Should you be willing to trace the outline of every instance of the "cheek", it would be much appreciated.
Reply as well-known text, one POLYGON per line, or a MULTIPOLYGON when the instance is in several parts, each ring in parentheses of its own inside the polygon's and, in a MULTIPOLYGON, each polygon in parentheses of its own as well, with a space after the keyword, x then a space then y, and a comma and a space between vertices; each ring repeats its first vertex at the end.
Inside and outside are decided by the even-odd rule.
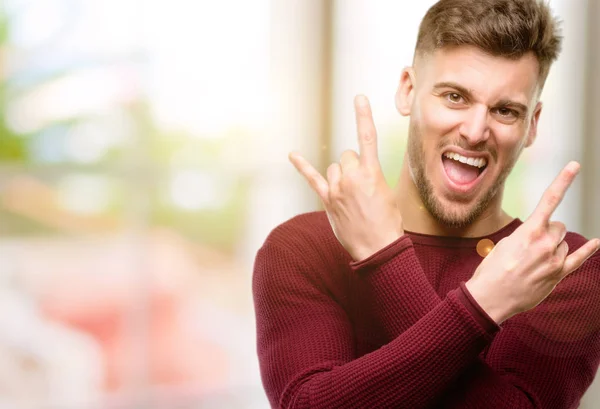
POLYGON ((446 143, 451 140, 452 135, 456 134, 455 130, 459 125, 461 121, 461 111, 457 110, 452 110, 442 105, 436 100, 430 100, 423 103, 417 111, 417 115, 416 119, 420 132, 421 143, 428 157, 427 162, 436 162, 439 157, 439 151, 438 146, 442 143, 446 143))
POLYGON ((499 125, 499 126, 492 130, 492 131, 495 136, 495 142, 498 152, 498 158, 499 162, 513 162, 523 149, 525 140, 524 131, 523 127, 516 127, 499 125))
POLYGON ((419 116, 418 118, 423 135, 425 139, 435 140, 436 143, 446 135, 451 134, 452 130, 459 126, 461 119, 461 112, 463 111, 449 109, 441 104, 435 99, 426 99, 418 111, 419 116))

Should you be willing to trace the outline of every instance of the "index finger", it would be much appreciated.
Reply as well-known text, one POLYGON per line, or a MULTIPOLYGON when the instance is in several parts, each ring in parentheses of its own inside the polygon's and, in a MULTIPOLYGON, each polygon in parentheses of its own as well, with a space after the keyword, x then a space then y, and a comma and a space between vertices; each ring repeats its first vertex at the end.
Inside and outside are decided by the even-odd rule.
POLYGON ((377 135, 369 102, 366 96, 360 95, 354 99, 359 147, 360 157, 361 164, 379 166, 379 163, 377 147, 377 135))
POLYGON ((327 203, 329 194, 329 185, 325 179, 309 162, 296 152, 291 152, 288 156, 290 161, 298 171, 298 172, 302 174, 312 188, 319 196, 325 204, 327 203))
POLYGON ((579 163, 572 161, 567 164, 552 183, 546 190, 536 208, 530 218, 533 218, 545 223, 549 221, 553 213, 561 202, 568 188, 569 188, 579 171, 580 167, 579 163))

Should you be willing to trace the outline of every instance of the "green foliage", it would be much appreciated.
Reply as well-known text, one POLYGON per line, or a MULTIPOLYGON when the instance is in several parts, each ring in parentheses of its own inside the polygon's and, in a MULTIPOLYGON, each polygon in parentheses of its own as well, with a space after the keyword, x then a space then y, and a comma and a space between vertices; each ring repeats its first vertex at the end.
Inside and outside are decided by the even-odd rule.
POLYGON ((389 186, 393 187, 397 184, 403 162, 406 149, 407 135, 407 130, 399 126, 386 131, 384 131, 380 140, 380 162, 387 182, 389 186))
POLYGON ((15 135, 10 132, 0 124, 0 163, 5 162, 16 162, 21 163, 26 161, 26 150, 25 139, 15 135))
MULTIPOLYGON (((8 84, 4 72, 4 67, 0 66, 0 163, 5 161, 16 162, 24 162, 26 158, 26 151, 25 140, 12 132, 11 132, 6 123, 5 117, 7 98, 8 100, 8 84)), ((0 56, 5 55, 7 45, 9 38, 9 20, 0 7, 0 56)), ((2 61, 0 58, 0 65, 2 61)))
POLYGON ((517 162, 506 182, 505 187, 502 207, 510 216, 521 218, 522 221, 526 216, 524 213, 525 203, 523 196, 523 182, 526 165, 523 158, 517 162))

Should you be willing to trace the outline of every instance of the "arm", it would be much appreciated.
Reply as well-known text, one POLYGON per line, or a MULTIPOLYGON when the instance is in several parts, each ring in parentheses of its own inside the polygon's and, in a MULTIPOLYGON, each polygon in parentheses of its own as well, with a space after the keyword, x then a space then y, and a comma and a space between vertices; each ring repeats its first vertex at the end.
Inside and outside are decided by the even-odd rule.
POLYGON ((257 318, 258 338, 258 352, 264 386, 272 406, 283 408, 362 408, 393 407, 424 408, 436 400, 468 365, 474 361, 493 336, 478 323, 459 300, 460 289, 455 290, 414 323, 411 327, 382 348, 359 358, 354 355, 352 329, 344 310, 319 287, 311 269, 290 251, 267 244, 258 252, 254 273, 253 287, 257 318))
MULTIPOLYGON (((594 379, 600 360, 600 283, 597 278, 600 271, 600 256, 595 255, 580 268, 560 283, 548 298, 534 309, 506 321, 501 332, 495 339, 484 361, 477 364, 480 376, 454 390, 445 400, 447 408, 479 408, 484 400, 496 402, 488 406, 492 409, 502 407, 498 402, 506 401, 506 394, 504 385, 507 381, 519 389, 539 408, 577 408, 581 398, 594 379), (474 387, 483 383, 488 385, 484 388, 474 387), (503 399, 487 399, 494 396, 503 397, 503 399)), ((570 247, 574 249, 585 244, 585 239, 571 234, 570 247)))
POLYGON ((478 360, 440 400, 440 407, 451 409, 476 409, 484 407, 489 409, 520 408, 542 408, 558 409, 577 408, 581 398, 591 383, 598 367, 600 340, 597 332, 584 339, 574 342, 564 343, 546 340, 543 349, 531 348, 529 329, 524 328, 521 323, 510 320, 502 331, 496 338, 484 360, 478 360))
MULTIPOLYGON (((464 371, 449 387, 439 400, 439 404, 446 408, 562 408, 574 408, 592 381, 600 360, 600 310, 600 285, 596 278, 600 268, 600 259, 596 257, 591 259, 576 272, 560 283, 550 296, 534 309, 506 321, 501 332, 497 334, 484 359, 479 358, 464 371)), ((387 332, 387 340, 399 336, 412 321, 419 318, 417 313, 427 311, 427 304, 435 305, 435 299, 426 297, 428 283, 421 271, 409 239, 401 239, 395 247, 388 247, 364 262, 354 264, 355 272, 363 276, 365 286, 377 299, 375 314, 387 332)), ((495 323, 465 290, 463 304, 471 303, 470 309, 481 325, 494 327, 495 323)), ((582 237, 576 243, 574 237, 570 241, 571 253, 586 243, 582 237)))
POLYGON ((545 329, 556 330, 556 318, 563 316, 567 322, 573 322, 574 311, 583 308, 589 313, 599 300, 589 298, 585 304, 559 303, 549 311, 547 305, 566 299, 581 300, 582 291, 595 294, 589 286, 596 281, 592 273, 572 275, 539 308, 508 320, 483 361, 478 355, 489 342, 497 326, 484 312, 474 313, 479 307, 462 288, 452 291, 441 301, 426 282, 409 240, 402 239, 369 260, 354 265, 362 276, 365 291, 372 291, 379 301, 366 307, 375 307, 375 317, 383 323, 390 336, 390 343, 359 359, 354 352, 352 327, 345 312, 322 285, 321 272, 309 267, 297 254, 305 254, 295 246, 274 245, 269 240, 257 255, 254 276, 254 296, 256 305, 259 355, 264 386, 273 407, 290 408, 407 406, 417 408, 435 403, 450 408, 518 408, 568 408, 567 402, 578 401, 592 379, 597 367, 597 321, 584 320, 579 322, 589 330, 576 336, 585 343, 574 343, 564 337, 570 330, 535 338, 530 336, 545 329), (579 356, 557 357, 557 351, 563 354, 570 351, 583 351, 579 356), (545 321, 532 316, 546 317, 545 321))
MULTIPOLYGON (((383 340, 390 341, 402 333, 442 301, 427 278, 418 259, 410 237, 406 235, 364 260, 351 263, 351 269, 360 279, 362 291, 370 294, 369 299, 376 300, 372 304, 364 307, 369 309, 369 313, 379 322, 385 332, 383 340)), ((477 304, 463 284, 462 291, 457 292, 459 299, 463 305, 487 332, 493 333, 501 329, 477 304)))
MULTIPOLYGON (((567 229, 561 223, 549 221, 579 169, 578 163, 570 163, 546 192, 534 214, 508 238, 501 241, 481 264, 462 290, 464 297, 473 299, 473 310, 479 310, 484 319, 499 324, 515 315, 532 309, 549 295, 559 282, 577 268, 600 247, 600 240, 589 241, 578 250, 567 257, 568 247, 563 240, 567 229)), ((363 98, 356 99, 360 155, 346 150, 338 164, 332 164, 327 170, 327 181, 307 162, 297 154, 289 156, 296 167, 307 179, 322 200, 334 233, 339 241, 355 260, 364 260, 399 239, 404 233, 397 204, 391 191, 384 181, 377 157, 376 134, 369 106, 363 98)), ((409 302, 415 299, 402 297, 403 291, 418 293, 422 289, 403 285, 403 276, 398 276, 397 285, 385 288, 374 280, 373 292, 392 301, 376 312, 391 337, 398 335, 389 345, 404 337, 441 305, 447 302, 453 293, 458 297, 459 292, 452 292, 441 302, 430 292, 416 302, 420 305, 408 311, 408 320, 393 319, 399 310, 390 306, 409 302), (418 311, 436 305, 409 328, 410 320, 418 318, 418 311)), ((506 393, 515 393, 518 398, 524 396, 517 387, 508 383, 506 393)), ((413 342, 428 342, 437 335, 431 334, 433 338, 414 339, 413 342)), ((388 266, 388 273, 393 274, 400 270, 388 266)), ((519 403, 528 406, 531 402, 521 399, 519 403)), ((470 304, 458 302, 463 308, 470 304)), ((383 275, 378 271, 375 276, 383 275)), ((480 316, 478 323, 481 329, 480 316)))

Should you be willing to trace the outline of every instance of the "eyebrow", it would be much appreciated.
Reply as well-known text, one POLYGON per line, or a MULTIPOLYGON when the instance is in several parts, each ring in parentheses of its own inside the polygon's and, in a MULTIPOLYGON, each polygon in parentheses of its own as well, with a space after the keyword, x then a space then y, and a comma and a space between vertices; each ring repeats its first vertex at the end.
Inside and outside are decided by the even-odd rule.
MULTIPOLYGON (((439 82, 434 85, 434 90, 438 90, 442 88, 452 88, 456 90, 462 94, 468 99, 473 99, 473 95, 471 91, 464 87, 456 83, 452 82, 439 82)), ((528 107, 526 105, 519 102, 508 99, 502 99, 494 106, 499 107, 511 107, 519 109, 526 115, 528 111, 528 107)))

